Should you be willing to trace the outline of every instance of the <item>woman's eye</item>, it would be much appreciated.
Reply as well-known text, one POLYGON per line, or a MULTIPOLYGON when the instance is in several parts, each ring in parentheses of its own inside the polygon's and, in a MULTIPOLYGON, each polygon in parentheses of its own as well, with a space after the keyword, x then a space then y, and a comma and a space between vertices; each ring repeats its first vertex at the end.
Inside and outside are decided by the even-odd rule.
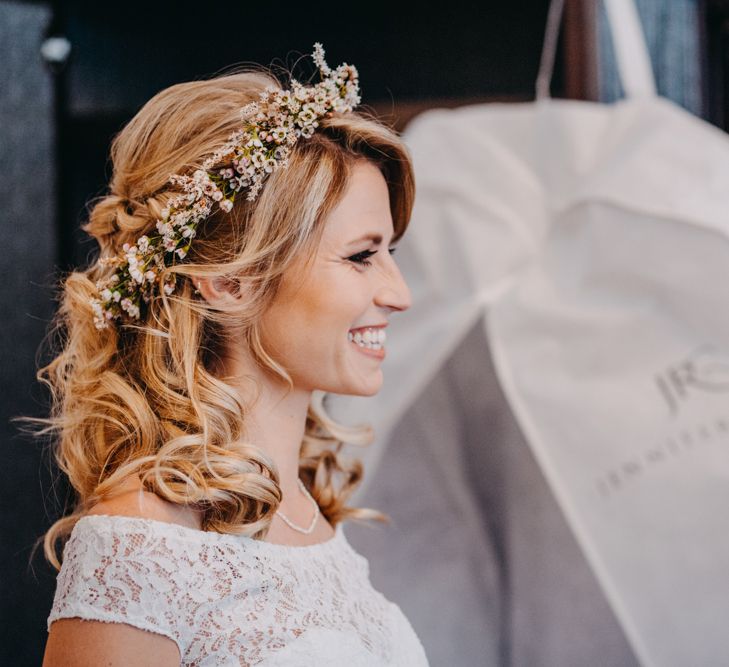
MULTIPOLYGON (((377 253, 374 251, 366 250, 352 256, 348 258, 349 260, 359 264, 367 266, 372 265, 368 258, 377 253)), ((390 254, 394 254, 396 247, 394 247, 389 249, 390 254)))
POLYGON ((348 258, 349 260, 359 264, 366 265, 372 265, 368 258, 377 253, 374 251, 366 250, 352 256, 348 258))

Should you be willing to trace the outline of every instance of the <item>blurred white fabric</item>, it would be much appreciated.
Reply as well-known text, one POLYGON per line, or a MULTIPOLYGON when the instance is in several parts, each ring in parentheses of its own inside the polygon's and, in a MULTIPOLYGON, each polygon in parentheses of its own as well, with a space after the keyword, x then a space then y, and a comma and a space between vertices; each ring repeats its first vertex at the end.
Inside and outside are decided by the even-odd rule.
MULTIPOLYGON (((727 664, 729 634, 723 629, 729 613, 729 533, 725 516, 729 501, 729 186, 729 141, 723 132, 657 95, 633 0, 605 0, 626 98, 612 105, 540 98, 529 104, 491 104, 425 112, 411 123, 405 136, 413 154, 418 192, 410 230, 399 246, 398 261, 413 292, 413 308, 392 318, 382 391, 372 398, 334 396, 329 404, 334 417, 348 423, 371 422, 378 439, 364 454, 368 485, 387 479, 388 496, 377 496, 379 508, 408 519, 396 528, 411 541, 408 553, 420 555, 400 571, 415 592, 397 599, 421 636, 433 665, 439 664, 425 624, 471 618, 475 626, 450 628, 462 649, 462 664, 634 664, 662 667, 727 664), (546 492, 530 516, 517 492, 520 479, 540 483, 542 474, 580 550, 575 551, 563 531, 565 563, 578 564, 580 551, 591 569, 575 566, 574 576, 530 553, 530 563, 560 572, 561 582, 578 582, 577 601, 601 591, 610 605, 602 610, 594 598, 586 615, 554 589, 554 618, 542 627, 543 654, 533 644, 524 649, 511 636, 536 608, 519 617, 520 555, 556 537, 542 533, 544 525, 561 532, 559 512, 546 511, 545 525, 534 519, 551 501, 546 492), (504 454, 500 460, 475 449, 459 419, 489 405, 484 386, 504 398, 504 423, 515 417, 504 447, 494 420, 483 418, 481 446, 504 454), (458 393, 458 415, 449 414, 434 389, 455 367, 477 379, 473 391, 458 393), (382 467, 397 459, 405 416, 411 429, 419 410, 421 447, 395 473, 382 467), (588 628, 592 612, 600 638, 573 637, 581 618, 588 628), (490 354, 472 342, 470 358, 459 357, 467 335, 485 338, 490 354), (447 576, 464 577, 457 596, 445 594, 447 576), (528 468, 533 457, 541 471, 519 472, 517 459, 528 468)), ((450 380, 450 388, 468 386, 461 380, 450 380)), ((369 486, 355 500, 366 501, 369 486)))

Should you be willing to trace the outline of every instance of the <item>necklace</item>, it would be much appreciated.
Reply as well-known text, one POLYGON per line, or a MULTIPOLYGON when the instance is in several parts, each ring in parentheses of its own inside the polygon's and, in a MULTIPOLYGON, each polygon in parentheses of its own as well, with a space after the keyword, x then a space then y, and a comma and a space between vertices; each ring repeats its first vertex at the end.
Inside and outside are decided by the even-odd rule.
POLYGON ((309 534, 313 531, 320 513, 319 507, 304 485, 300 478, 297 480, 301 490, 309 499, 313 506, 315 511, 314 516, 310 525, 308 528, 302 528, 296 525, 292 522, 281 512, 277 510, 276 513, 278 515, 293 529, 304 534, 309 534))

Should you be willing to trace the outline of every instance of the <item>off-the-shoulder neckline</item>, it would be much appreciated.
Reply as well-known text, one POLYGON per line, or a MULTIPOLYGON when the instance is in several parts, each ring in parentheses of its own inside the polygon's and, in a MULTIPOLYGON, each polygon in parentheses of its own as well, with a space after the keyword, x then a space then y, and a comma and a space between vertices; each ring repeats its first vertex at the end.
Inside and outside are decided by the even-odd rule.
POLYGON ((225 539, 252 545, 266 551, 306 553, 324 551, 336 545, 340 540, 346 541, 341 522, 334 527, 334 535, 325 541, 306 545, 286 545, 269 542, 242 535, 199 530, 199 529, 170 522, 150 518, 125 515, 95 514, 89 514, 82 517, 77 521, 76 526, 82 522, 93 523, 100 519, 111 519, 119 523, 142 523, 148 525, 156 526, 158 529, 200 539, 204 539, 211 535, 213 539, 225 539))

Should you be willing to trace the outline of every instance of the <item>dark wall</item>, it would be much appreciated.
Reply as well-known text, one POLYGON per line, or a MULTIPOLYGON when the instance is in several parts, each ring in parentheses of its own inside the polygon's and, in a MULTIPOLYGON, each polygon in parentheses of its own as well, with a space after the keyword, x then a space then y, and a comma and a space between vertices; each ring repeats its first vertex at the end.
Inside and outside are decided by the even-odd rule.
POLYGON ((230 65, 250 61, 267 64, 273 61, 292 63, 298 55, 309 53, 315 40, 323 43, 330 64, 345 61, 358 65, 365 102, 387 99, 462 96, 493 92, 529 94, 533 85, 548 3, 544 0, 517 0, 502 2, 432 4, 420 3, 335 3, 299 6, 287 12, 285 4, 271 7, 246 3, 210 3, 204 6, 184 0, 175 3, 127 1, 122 4, 73 1, 65 2, 69 37, 75 45, 74 62, 69 74, 70 107, 74 115, 135 110, 160 88, 190 78, 205 76, 230 65))
POLYGON ((0 470, 0 601, 0 665, 37 665, 45 639, 46 607, 55 580, 43 565, 30 567, 29 560, 34 541, 47 525, 42 488, 49 489, 49 475, 42 465, 39 445, 22 437, 8 419, 17 414, 38 415, 44 412, 43 394, 35 383, 35 354, 52 311, 51 289, 57 248, 54 220, 56 188, 55 176, 52 80, 42 61, 39 50, 50 13, 46 6, 0 2, 0 189, 0 231, 2 235, 0 304, 2 340, 0 351, 0 373, 2 393, 0 404, 0 443, 2 447, 0 470))

